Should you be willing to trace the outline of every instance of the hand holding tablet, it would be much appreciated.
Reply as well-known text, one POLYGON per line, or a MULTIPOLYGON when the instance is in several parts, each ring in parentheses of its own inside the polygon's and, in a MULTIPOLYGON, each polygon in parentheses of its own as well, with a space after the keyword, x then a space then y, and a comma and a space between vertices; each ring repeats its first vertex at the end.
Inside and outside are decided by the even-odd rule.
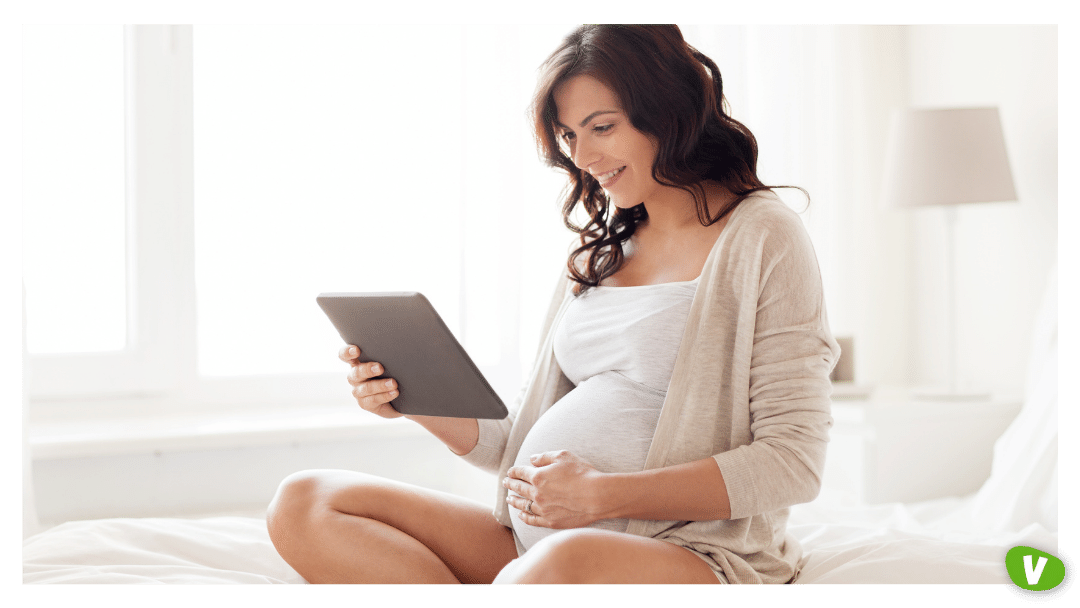
POLYGON ((360 357, 361 353, 355 345, 348 345, 340 350, 339 358, 353 366, 348 375, 348 381, 353 387, 352 394, 362 409, 385 418, 396 418, 404 415, 393 408, 391 401, 398 396, 397 385, 393 379, 376 378, 382 373, 383 369, 379 363, 360 363, 360 357))
POLYGON ((412 293, 323 293, 316 300, 348 346, 339 353, 340 358, 353 366, 348 378, 358 402, 364 409, 385 417, 396 417, 404 414, 461 418, 505 418, 508 413, 505 406, 423 294, 412 293), (355 353, 348 351, 349 345, 358 348, 355 353))

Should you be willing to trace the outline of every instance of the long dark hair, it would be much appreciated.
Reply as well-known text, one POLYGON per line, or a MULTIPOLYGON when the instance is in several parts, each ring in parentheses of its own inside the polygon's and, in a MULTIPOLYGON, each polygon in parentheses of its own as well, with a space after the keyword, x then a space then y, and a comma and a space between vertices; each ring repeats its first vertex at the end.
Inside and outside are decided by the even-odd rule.
POLYGON ((658 149, 651 176, 660 184, 680 188, 692 195, 699 220, 704 227, 718 222, 753 192, 768 189, 756 175, 757 145, 755 137, 743 124, 728 115, 720 71, 712 60, 686 43, 676 25, 584 25, 568 35, 559 48, 543 63, 530 111, 540 155, 549 166, 563 169, 570 176, 562 211, 564 224, 580 236, 580 245, 572 251, 566 264, 577 291, 598 285, 602 279, 615 273, 623 263, 622 244, 632 236, 639 222, 648 218, 643 203, 627 209, 616 208, 609 220, 609 201, 596 179, 586 171, 578 169, 559 144, 555 128, 557 117, 553 90, 578 74, 593 76, 616 94, 634 129, 657 139, 658 149), (702 181, 714 180, 737 196, 711 217, 702 181), (582 204, 590 220, 579 227, 570 218, 577 204, 582 204), (585 255, 582 271, 577 260, 585 255))

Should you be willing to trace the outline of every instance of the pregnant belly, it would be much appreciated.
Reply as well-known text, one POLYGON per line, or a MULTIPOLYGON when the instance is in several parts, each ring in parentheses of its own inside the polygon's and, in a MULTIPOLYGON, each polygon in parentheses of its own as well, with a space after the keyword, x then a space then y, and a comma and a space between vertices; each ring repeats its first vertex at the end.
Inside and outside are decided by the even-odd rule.
MULTIPOLYGON (((547 451, 567 450, 582 458, 598 470, 607 473, 639 471, 643 469, 665 394, 635 382, 616 372, 605 372, 582 382, 544 413, 526 436, 515 462, 518 467, 528 465, 530 456, 547 451)), ((518 511, 511 506, 510 511, 515 532, 526 549, 556 530, 527 525, 518 518, 518 511)), ((616 519, 597 521, 588 527, 625 531, 628 520, 616 519)))

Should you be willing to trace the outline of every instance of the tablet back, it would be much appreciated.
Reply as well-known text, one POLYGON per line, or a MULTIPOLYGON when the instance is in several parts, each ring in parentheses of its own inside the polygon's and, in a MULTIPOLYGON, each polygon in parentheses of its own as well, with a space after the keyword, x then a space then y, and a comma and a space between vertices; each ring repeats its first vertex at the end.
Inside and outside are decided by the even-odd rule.
POLYGON ((330 319, 346 344, 356 345, 361 351, 360 362, 377 361, 384 367, 382 378, 394 378, 398 384, 399 396, 390 403, 396 410, 405 414, 468 418, 505 418, 508 413, 505 406, 426 298, 418 292, 395 293, 324 293, 317 296, 317 302, 330 319))

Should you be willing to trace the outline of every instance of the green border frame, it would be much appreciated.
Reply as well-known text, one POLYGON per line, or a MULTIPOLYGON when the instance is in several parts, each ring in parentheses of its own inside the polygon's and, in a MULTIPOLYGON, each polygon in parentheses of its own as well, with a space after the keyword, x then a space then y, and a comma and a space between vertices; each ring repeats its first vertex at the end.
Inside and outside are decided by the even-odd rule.
MULTIPOLYGON (((1067 33, 1075 23, 1056 2, 1045 0, 1001 3, 916 0, 886 5, 868 2, 776 0, 766 3, 639 1, 582 3, 559 0, 525 5, 491 0, 459 3, 424 0, 378 4, 332 0, 188 0, 171 5, 146 0, 41 0, 0 8, 0 77, 4 82, 0 134, 4 190, 12 194, 12 203, 3 205, 0 270, 0 282, 13 290, 0 303, 0 336, 3 346, 2 384, 11 404, 17 403, 15 387, 21 385, 22 355, 15 352, 21 340, 21 305, 16 305, 15 289, 22 279, 22 236, 21 185, 21 86, 21 23, 482 23, 535 23, 602 22, 617 16, 620 22, 663 23, 1053 23, 1067 33)), ((999 586, 801 586, 751 590, 744 587, 680 587, 673 589, 609 587, 582 589, 526 587, 427 589, 419 587, 290 587, 276 591, 268 587, 213 587, 173 587, 168 591, 123 587, 30 587, 21 585, 22 555, 4 551, 3 589, 16 585, 22 588, 4 592, 20 606, 70 604, 185 606, 195 603, 222 605, 255 602, 293 606, 302 602, 337 600, 360 603, 378 602, 474 605, 504 603, 519 607, 588 602, 595 600, 637 605, 685 604, 689 606, 742 603, 833 606, 854 603, 909 605, 915 603, 971 603, 982 606, 1016 606, 1021 600, 999 586)), ((16 423, 6 429, 3 455, 5 478, 17 486, 22 439, 16 423)), ((11 499, 4 507, 6 525, 0 531, 6 549, 19 544, 19 506, 11 499)), ((1061 533, 1063 549, 1080 559, 1076 526, 1065 523, 1061 533)), ((1078 505, 1076 487, 1062 484, 1061 513, 1074 513, 1078 505)), ((1072 137, 1062 137, 1061 166, 1077 160, 1072 137)), ((1062 280, 1062 310, 1073 310, 1067 302, 1077 302, 1075 285, 1062 280)), ((1077 443, 1061 442, 1061 459, 1070 465, 1077 460, 1077 443)), ((1077 411, 1062 406, 1061 421, 1063 428, 1077 429, 1077 411)), ((1077 48, 1077 40, 1062 34, 1058 56, 1069 57, 1077 48)), ((1059 219, 1065 226, 1076 225, 1076 209, 1061 205, 1059 219)), ((1076 133, 1076 119, 1066 113, 1059 128, 1062 133, 1076 133)), ((1062 242, 1061 258, 1077 259, 1076 242, 1062 242)), ((1060 327, 1064 336, 1076 336, 1076 321, 1066 316, 1060 327)), ((1061 97, 1074 98, 1075 83, 1065 78, 1061 83, 1061 97)), ((1069 351, 1063 352, 1062 368, 1074 368, 1078 358, 1069 351)))

